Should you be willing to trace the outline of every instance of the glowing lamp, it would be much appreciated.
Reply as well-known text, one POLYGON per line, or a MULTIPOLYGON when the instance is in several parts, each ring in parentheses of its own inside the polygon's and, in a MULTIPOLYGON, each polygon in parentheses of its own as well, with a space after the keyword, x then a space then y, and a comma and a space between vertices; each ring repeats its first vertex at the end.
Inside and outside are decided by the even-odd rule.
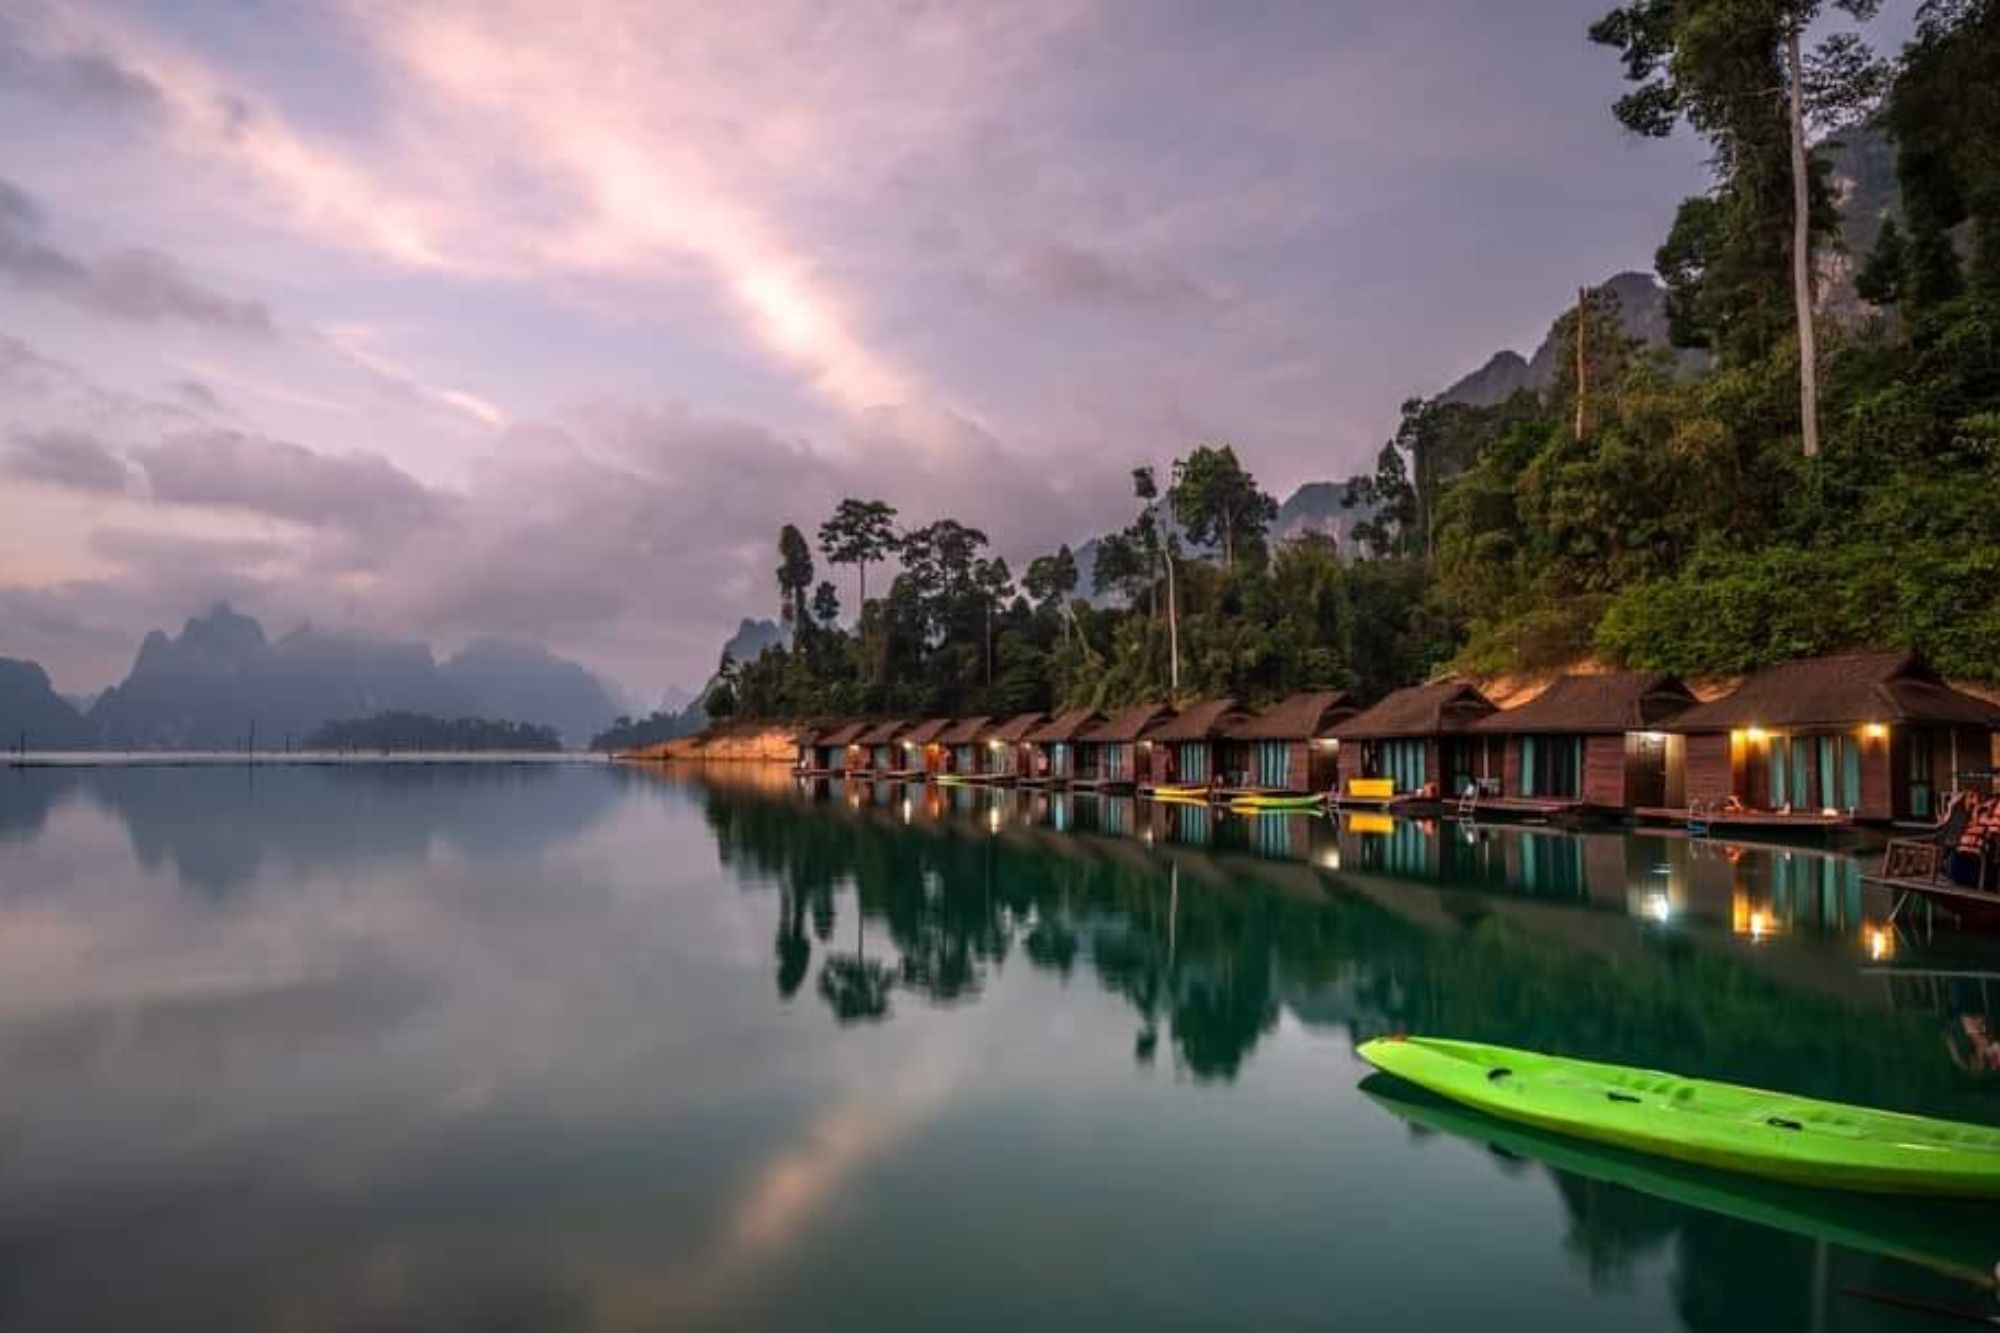
POLYGON ((1883 723, 1868 723, 1864 728, 1864 735, 1870 740, 1883 740, 1887 738, 1889 728, 1883 723))
POLYGON ((1745 732, 1746 737, 1752 744, 1761 744, 1769 739, 1769 733, 1761 727, 1751 726, 1745 732))

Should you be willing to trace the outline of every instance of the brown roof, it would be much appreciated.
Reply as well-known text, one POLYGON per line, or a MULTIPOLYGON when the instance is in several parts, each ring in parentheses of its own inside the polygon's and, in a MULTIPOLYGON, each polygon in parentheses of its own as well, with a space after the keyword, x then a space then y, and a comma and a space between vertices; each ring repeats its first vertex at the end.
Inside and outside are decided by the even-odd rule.
POLYGON ((1039 712, 1031 712, 1018 715, 998 725, 990 734, 989 739, 1007 743, 1015 743, 1023 740, 1044 722, 1046 715, 1039 712))
POLYGON ((970 744, 981 740, 994 720, 987 714, 960 719, 938 738, 941 743, 949 745, 970 744))
POLYGON ((879 724, 869 729, 859 736, 856 743, 867 746, 885 745, 895 741, 898 737, 910 724, 905 720, 897 720, 879 724))
POLYGON ((1560 675, 1539 694, 1524 704, 1495 712, 1475 722, 1470 729, 1481 733, 1617 733, 1653 729, 1696 704, 1695 695, 1676 677, 1661 671, 1623 671, 1597 674, 1560 675))
POLYGON ((1316 691, 1296 694, 1240 723, 1228 732, 1230 738, 1245 740, 1305 740, 1327 734, 1330 728, 1357 710, 1347 694, 1339 691, 1316 691))
POLYGON ((1950 687, 1913 654, 1887 652, 1843 655, 1789 662, 1751 674, 1733 694, 1695 707, 1673 718, 1663 729, 1679 732, 1722 731, 1742 727, 1842 727, 1868 723, 1935 723, 2000 728, 2000 707, 1950 687))
POLYGON ((1095 743, 1128 743, 1136 741, 1151 728, 1172 714, 1171 708, 1163 704, 1150 703, 1132 706, 1114 715, 1108 720, 1086 731, 1079 739, 1095 743))
POLYGON ((1472 723, 1495 710, 1493 704, 1471 684, 1461 680, 1442 680, 1397 691, 1332 728, 1333 737, 1362 739, 1428 736, 1464 730, 1472 723))
POLYGON ((1025 738, 1028 742, 1039 744, 1070 742, 1104 722, 1103 715, 1094 709, 1080 708, 1063 712, 1028 734, 1025 738))
POLYGON ((853 744, 867 728, 867 723, 850 723, 817 734, 813 743, 815 747, 840 747, 853 744))
POLYGON ((950 719, 929 719, 916 725, 900 738, 904 745, 924 746, 936 741, 952 724, 950 719))
POLYGON ((1233 733, 1234 728, 1248 721, 1248 717, 1234 699, 1224 698, 1198 702, 1187 706, 1146 733, 1145 739, 1172 742, 1208 740, 1233 733))

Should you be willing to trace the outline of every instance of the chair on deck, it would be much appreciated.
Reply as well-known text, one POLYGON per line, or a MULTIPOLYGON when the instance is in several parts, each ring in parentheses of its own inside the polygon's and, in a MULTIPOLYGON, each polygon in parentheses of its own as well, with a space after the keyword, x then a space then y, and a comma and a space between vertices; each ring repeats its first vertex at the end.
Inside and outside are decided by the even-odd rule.
POLYGON ((1960 797, 1953 800, 1943 820, 1929 833, 1920 836, 1892 839, 1885 848, 1881 873, 1884 879, 1923 879, 1934 881, 1939 878, 1951 852, 1958 847, 1973 811, 1974 801, 1960 797))

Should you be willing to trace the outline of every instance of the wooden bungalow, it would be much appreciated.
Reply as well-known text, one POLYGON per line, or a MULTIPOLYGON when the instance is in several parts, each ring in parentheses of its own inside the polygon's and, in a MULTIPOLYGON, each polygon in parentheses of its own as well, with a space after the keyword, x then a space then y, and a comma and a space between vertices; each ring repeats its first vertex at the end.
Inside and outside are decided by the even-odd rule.
POLYGON ((1328 791, 1336 780, 1338 745, 1332 730, 1358 711, 1348 695, 1337 690, 1298 693, 1235 726, 1230 738, 1245 747, 1246 779, 1242 785, 1258 791, 1274 793, 1311 793, 1328 791))
POLYGON ((1472 724, 1495 711, 1495 707, 1473 684, 1460 680, 1442 680, 1397 691, 1333 727, 1331 735, 1339 741, 1338 766, 1343 799, 1455 795, 1479 779, 1499 778, 1503 747, 1497 738, 1467 733, 1472 724))
POLYGON ((1208 784, 1218 774, 1224 786, 1240 786, 1247 746, 1231 738, 1234 730, 1251 719, 1233 698, 1221 698, 1194 703, 1149 729, 1143 739, 1150 743, 1150 753, 1141 777, 1148 786, 1208 784))
POLYGON ((1078 785, 1114 789, 1127 789, 1136 786, 1149 752, 1147 734, 1162 722, 1173 716, 1173 710, 1165 704, 1141 704, 1126 709, 1083 733, 1076 742, 1076 772, 1071 780, 1078 785))
POLYGON ((1047 715, 1039 712, 1030 712, 1017 715, 995 725, 989 732, 988 741, 990 768, 996 777, 1005 781, 1018 781, 1036 776, 1037 748, 1027 742, 1028 736, 1046 723, 1047 715))
POLYGON ((858 753, 857 770, 873 776, 883 777, 891 775, 901 770, 903 752, 897 740, 911 727, 907 720, 896 720, 877 724, 867 729, 856 739, 855 746, 858 753))
POLYGON ((1562 675, 1527 703, 1495 712, 1471 724, 1469 733, 1501 740, 1504 746, 1499 779, 1479 785, 1477 804, 1488 809, 1540 814, 1580 808, 1619 811, 1666 804, 1670 753, 1679 747, 1660 727, 1699 702, 1679 679, 1659 670, 1562 675))
POLYGON ((995 720, 985 714, 957 720, 938 737, 939 742, 945 749, 945 766, 943 772, 961 776, 976 776, 988 773, 987 735, 995 720))
POLYGON ((1933 819, 1962 774, 1990 770, 1994 732, 2000 729, 2000 707, 1951 687, 1912 653, 1879 651, 1790 662, 1751 674, 1732 694, 1687 710, 1663 724, 1662 730, 1683 738, 1680 772, 1670 763, 1663 814, 1682 815, 1690 807, 1742 818, 1879 821, 1933 819))
POLYGON ((921 777, 943 771, 945 752, 939 739, 952 724, 951 719, 935 718, 920 722, 902 734, 897 743, 901 750, 900 768, 895 776, 910 778, 921 777))
POLYGON ((1063 712, 1026 734, 1025 743, 1032 756, 1032 763, 1025 780, 1065 783, 1076 777, 1078 744, 1083 735, 1104 723, 1105 717, 1094 709, 1082 708, 1063 712))
POLYGON ((852 747, 857 739, 867 728, 867 723, 849 723, 822 729, 814 734, 810 744, 808 761, 803 771, 809 774, 821 776, 845 774, 852 757, 852 747))

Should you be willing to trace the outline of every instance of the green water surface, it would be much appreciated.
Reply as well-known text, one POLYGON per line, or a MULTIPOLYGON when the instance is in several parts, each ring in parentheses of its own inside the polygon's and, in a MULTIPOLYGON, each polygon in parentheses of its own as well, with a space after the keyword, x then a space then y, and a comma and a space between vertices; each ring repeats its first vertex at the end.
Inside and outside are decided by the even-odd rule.
POLYGON ((1849 1294, 1857 1286, 1992 1312, 1994 1299, 1957 1276, 2000 1254, 1994 1209, 1855 1210, 1850 1200, 1764 1196, 1572 1155, 1363 1091, 1357 1042, 1393 1030, 1474 1038, 2000 1124, 2000 955, 1983 939, 1917 913, 1894 927, 1852 858, 1666 837, 1229 813, 1059 794, 793 783, 782 776, 575 766, 0 769, 0 1329, 105 1329, 1858 1329, 1947 1327, 1849 1294))

